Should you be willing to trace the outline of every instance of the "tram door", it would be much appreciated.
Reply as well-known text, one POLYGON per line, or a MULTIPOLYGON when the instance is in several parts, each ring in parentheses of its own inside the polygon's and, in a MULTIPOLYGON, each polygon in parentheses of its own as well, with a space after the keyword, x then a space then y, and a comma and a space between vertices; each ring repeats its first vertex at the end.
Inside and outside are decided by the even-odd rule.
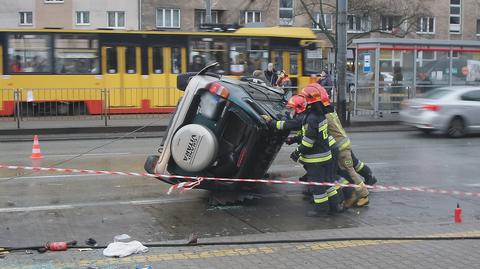
POLYGON ((301 73, 301 70, 299 70, 301 67, 301 55, 299 51, 289 50, 276 49, 271 52, 271 60, 274 65, 274 67, 278 72, 283 70, 287 73, 290 78, 292 82, 292 86, 295 87, 298 85, 298 77, 301 73))
POLYGON ((137 46, 104 46, 102 49, 102 68, 105 82, 105 86, 109 91, 109 99, 110 107, 134 107, 140 105, 140 101, 137 97, 141 87, 141 48, 137 46))

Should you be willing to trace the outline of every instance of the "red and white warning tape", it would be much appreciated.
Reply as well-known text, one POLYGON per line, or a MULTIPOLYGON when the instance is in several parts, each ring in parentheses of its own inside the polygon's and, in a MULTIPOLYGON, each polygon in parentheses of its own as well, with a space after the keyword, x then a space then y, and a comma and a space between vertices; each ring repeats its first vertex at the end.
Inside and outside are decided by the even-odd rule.
MULTIPOLYGON (((175 190, 182 192, 190 190, 200 185, 204 181, 217 181, 232 182, 255 183, 278 184, 303 185, 316 186, 330 186, 353 187, 358 187, 354 184, 325 183, 284 180, 249 179, 216 178, 212 177, 199 177, 185 176, 169 175, 142 173, 95 170, 80 169, 35 167, 4 165, 0 164, 0 169, 21 170, 73 173, 94 174, 116 175, 140 177, 149 177, 171 179, 177 179, 190 180, 173 185, 168 189, 168 194, 175 190)), ((370 189, 394 191, 409 191, 429 193, 475 197, 480 197, 480 192, 468 192, 449 190, 443 190, 420 187, 385 186, 379 185, 367 186, 370 189)))

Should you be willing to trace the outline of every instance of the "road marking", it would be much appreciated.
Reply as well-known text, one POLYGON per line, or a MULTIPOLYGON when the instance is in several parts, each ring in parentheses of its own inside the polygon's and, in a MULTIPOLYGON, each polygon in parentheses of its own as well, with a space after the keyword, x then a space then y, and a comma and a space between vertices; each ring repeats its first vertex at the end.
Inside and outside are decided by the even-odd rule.
POLYGON ((148 200, 141 200, 119 201, 93 202, 89 203, 78 203, 72 204, 52 205, 38 206, 16 207, 8 207, 0 208, 0 213, 28 212, 41 211, 58 210, 62 210, 78 208, 85 207, 110 206, 121 205, 144 205, 163 204, 180 203, 196 201, 204 199, 200 197, 194 198, 177 197, 177 198, 154 199, 148 200))
POLYGON ((44 153, 44 157, 62 157, 79 156, 77 155, 86 156, 99 156, 118 155, 129 155, 133 153, 125 152, 116 153, 112 152, 110 153, 90 153, 84 154, 80 153, 76 154, 58 154, 48 155, 44 153))
MULTIPOLYGON (((325 250, 333 250, 367 246, 374 246, 390 244, 411 244, 422 240, 356 240, 352 241, 337 241, 313 243, 273 244, 275 245, 256 247, 257 246, 241 247, 228 247, 220 249, 216 249, 204 250, 210 246, 190 247, 180 247, 174 252, 170 252, 154 254, 131 256, 119 259, 106 258, 100 259, 86 259, 62 262, 50 262, 46 264, 34 264, 21 266, 25 269, 44 268, 80 268, 89 267, 122 265, 144 263, 150 263, 166 261, 196 260, 215 259, 226 257, 279 254, 287 253, 292 254, 292 253, 313 252, 325 250)), ((434 234, 426 235, 426 237, 469 236, 480 236, 480 231, 470 231, 454 233, 434 234)), ((5 267, 9 269, 18 267, 5 267)))
POLYGON ((2 180, 7 180, 12 178, 13 177, 16 179, 38 179, 57 178, 78 177, 83 177, 102 176, 107 176, 104 174, 63 174, 61 175, 42 176, 32 176, 24 177, 20 175, 18 176, 6 177, 0 178, 0 182, 2 180))

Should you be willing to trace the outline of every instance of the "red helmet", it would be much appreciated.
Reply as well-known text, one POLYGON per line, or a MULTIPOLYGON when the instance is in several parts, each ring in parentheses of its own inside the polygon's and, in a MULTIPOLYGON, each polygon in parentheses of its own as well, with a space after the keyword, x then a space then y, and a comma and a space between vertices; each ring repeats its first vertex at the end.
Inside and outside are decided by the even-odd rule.
POLYGON ((297 114, 301 113, 305 111, 307 106, 307 103, 304 97, 300 95, 294 95, 288 100, 287 107, 292 108, 296 114, 297 114))
POLYGON ((308 104, 311 104, 317 102, 322 102, 323 105, 326 106, 330 105, 330 100, 327 92, 324 87, 323 87, 317 83, 312 83, 303 88, 300 94, 305 97, 306 100, 308 104))

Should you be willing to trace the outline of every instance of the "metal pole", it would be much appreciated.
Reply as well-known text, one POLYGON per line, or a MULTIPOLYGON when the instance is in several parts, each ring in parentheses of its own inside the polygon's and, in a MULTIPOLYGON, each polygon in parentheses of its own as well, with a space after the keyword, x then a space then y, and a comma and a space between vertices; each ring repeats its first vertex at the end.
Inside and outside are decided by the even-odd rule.
POLYGON ((104 89, 103 91, 104 103, 103 101, 104 107, 104 118, 105 126, 109 125, 108 124, 107 115, 107 89, 104 89))
POLYGON ((337 101, 337 111, 339 115, 341 121, 344 126, 347 122, 346 113, 346 75, 347 41, 347 10, 348 0, 337 0, 338 17, 337 24, 337 60, 336 64, 337 76, 337 90, 338 94, 337 101))
POLYGON ((379 89, 380 85, 379 80, 381 74, 380 69, 379 59, 380 53, 380 49, 379 44, 376 45, 375 54, 375 70, 374 68, 375 76, 375 80, 374 99, 374 118, 378 120, 379 114, 379 89))
POLYGON ((14 117, 17 123, 17 129, 20 129, 20 118, 21 114, 20 107, 20 91, 17 89, 15 89, 14 94, 14 102, 15 106, 14 113, 14 117))
POLYGON ((211 0, 205 0, 206 10, 205 23, 207 24, 211 24, 212 22, 212 13, 211 4, 211 0))

